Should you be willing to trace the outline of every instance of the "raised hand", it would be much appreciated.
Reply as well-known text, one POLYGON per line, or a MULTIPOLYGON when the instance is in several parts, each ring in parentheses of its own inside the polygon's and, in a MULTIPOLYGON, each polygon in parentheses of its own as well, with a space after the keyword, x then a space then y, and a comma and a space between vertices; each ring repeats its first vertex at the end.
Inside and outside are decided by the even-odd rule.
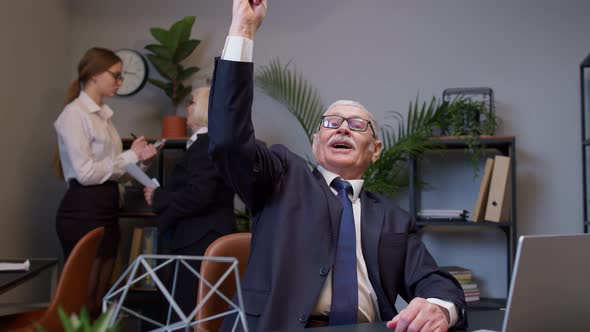
POLYGON ((254 35, 255 33, 262 23, 267 11, 267 0, 233 0, 233 6, 232 21, 229 32, 229 36, 236 36, 245 37, 250 39, 254 39, 254 35))

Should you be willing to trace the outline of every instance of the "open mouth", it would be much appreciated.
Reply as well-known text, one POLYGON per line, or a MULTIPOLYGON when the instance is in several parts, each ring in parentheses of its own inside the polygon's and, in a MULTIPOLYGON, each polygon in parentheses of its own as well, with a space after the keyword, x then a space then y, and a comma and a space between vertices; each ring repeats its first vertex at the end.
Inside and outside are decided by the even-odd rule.
POLYGON ((332 148, 342 150, 349 150, 353 148, 352 145, 346 142, 338 141, 339 142, 335 142, 330 145, 332 148))

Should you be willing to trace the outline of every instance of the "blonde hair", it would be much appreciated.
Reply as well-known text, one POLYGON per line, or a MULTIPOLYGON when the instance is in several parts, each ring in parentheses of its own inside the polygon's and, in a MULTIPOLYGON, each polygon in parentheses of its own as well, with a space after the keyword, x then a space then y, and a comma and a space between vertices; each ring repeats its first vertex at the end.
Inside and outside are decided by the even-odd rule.
POLYGON ((204 126, 208 126, 208 104, 209 100, 210 88, 208 87, 200 87, 202 88, 197 88, 192 91, 191 95, 195 100, 194 110, 190 117, 189 121, 194 124, 204 126))

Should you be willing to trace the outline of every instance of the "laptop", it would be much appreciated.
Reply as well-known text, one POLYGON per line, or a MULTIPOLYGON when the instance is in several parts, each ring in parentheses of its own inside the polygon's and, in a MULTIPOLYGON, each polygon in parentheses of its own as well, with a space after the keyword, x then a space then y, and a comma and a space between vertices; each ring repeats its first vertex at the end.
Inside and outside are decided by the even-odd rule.
POLYGON ((507 305, 503 321, 502 332, 539 331, 590 331, 590 234, 581 234, 577 235, 557 235, 523 236, 519 238, 514 272, 512 278, 507 305))

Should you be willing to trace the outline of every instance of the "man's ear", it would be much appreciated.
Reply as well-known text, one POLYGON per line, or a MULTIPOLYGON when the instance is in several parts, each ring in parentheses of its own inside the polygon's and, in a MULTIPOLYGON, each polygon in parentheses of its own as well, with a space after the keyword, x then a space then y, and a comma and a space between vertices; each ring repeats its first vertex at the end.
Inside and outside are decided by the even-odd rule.
POLYGON ((319 143, 319 136, 317 132, 313 134, 312 147, 312 151, 314 154, 315 155, 316 150, 319 143))
POLYGON ((371 157, 371 162, 374 163, 378 160, 382 151, 383 144, 382 141, 378 140, 376 140, 373 144, 373 151, 371 157))

